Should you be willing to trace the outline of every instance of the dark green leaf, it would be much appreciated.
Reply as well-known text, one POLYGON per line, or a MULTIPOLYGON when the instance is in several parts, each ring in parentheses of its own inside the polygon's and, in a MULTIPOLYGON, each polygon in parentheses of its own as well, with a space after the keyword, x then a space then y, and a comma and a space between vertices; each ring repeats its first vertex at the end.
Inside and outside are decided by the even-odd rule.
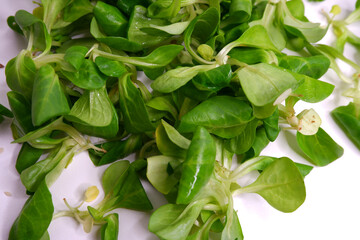
POLYGON ((181 122, 179 128, 178 127, 179 132, 191 132, 195 130, 197 126, 203 126, 210 132, 220 136, 229 138, 234 137, 244 130, 246 123, 252 120, 252 107, 243 101, 234 97, 226 96, 216 96, 203 102, 190 111, 181 118, 181 122), (230 131, 223 131, 227 129, 230 131))
POLYGON ((34 240, 38 240, 45 234, 53 216, 54 208, 52 202, 52 198, 50 192, 44 180, 40 185, 37 191, 29 199, 25 204, 19 215, 12 226, 9 236, 9 240, 17 240, 21 239, 34 240))
POLYGON ((95 6, 93 12, 97 22, 105 34, 109 36, 119 36, 124 37, 126 36, 127 26, 128 26, 128 22, 126 18, 121 12, 118 8, 115 7, 105 3, 101 1, 98 1, 95 6))
POLYGON ((266 134, 266 131, 264 127, 261 127, 257 129, 256 133, 256 137, 254 142, 250 150, 246 152, 244 156, 244 160, 255 157, 259 156, 261 152, 269 143, 270 142, 266 134))
POLYGON ((130 137, 125 140, 115 141, 97 145, 96 146, 106 150, 106 153, 98 152, 94 150, 90 149, 89 152, 90 157, 93 162, 96 166, 99 166, 111 163, 117 160, 122 159, 135 152, 141 148, 142 144, 142 140, 140 135, 131 135, 130 137))
POLYGON ((123 12, 127 14, 129 16, 133 11, 136 5, 140 5, 145 7, 149 7, 147 6, 152 2, 149 0, 117 0, 116 3, 117 7, 123 12))
POLYGON ((1 104, 0 105, 0 114, 1 116, 5 116, 9 118, 13 118, 14 116, 12 112, 4 106, 1 104))
POLYGON ((105 172, 103 178, 103 185, 105 193, 110 195, 105 203, 101 208, 104 211, 109 211, 116 208, 126 208, 135 210, 144 211, 151 210, 152 206, 134 169, 128 161, 120 161, 112 164, 105 172), (120 171, 118 170, 120 167, 120 171))
POLYGON ((197 39, 201 43, 205 43, 214 34, 218 27, 220 20, 220 13, 215 7, 211 7, 200 15, 195 18, 189 25, 186 30, 184 34, 184 40, 185 46, 194 59, 201 63, 204 60, 191 48, 192 38, 197 39))
POLYGON ((275 61, 276 59, 276 55, 272 52, 264 49, 252 48, 240 47, 242 48, 236 48, 232 49, 229 53, 230 58, 234 58, 239 61, 248 64, 254 64, 262 62, 265 63, 271 63, 275 61))
POLYGON ((113 48, 119 50, 123 50, 131 52, 137 52, 142 50, 142 45, 134 41, 132 41, 123 37, 113 37, 111 36, 109 37, 102 33, 95 18, 93 18, 91 22, 90 28, 90 32, 94 38, 98 41, 102 43, 104 43, 113 48))
POLYGON ((277 137, 280 132, 279 121, 279 112, 277 108, 276 108, 275 112, 270 117, 263 119, 263 123, 266 134, 269 140, 273 142, 274 141, 275 141, 277 137))
POLYGON ((256 129, 258 125, 258 119, 254 119, 247 124, 246 127, 242 133, 234 138, 225 140, 224 144, 226 149, 231 152, 238 154, 242 154, 248 151, 252 146, 255 140, 256 136, 256 129))
POLYGON ((70 108, 65 94, 60 84, 58 76, 50 65, 45 65, 39 69, 34 81, 34 87, 37 91, 33 91, 31 108, 32 112, 32 121, 35 126, 39 126, 52 118, 66 114, 70 112, 70 108))
POLYGON ((29 101, 22 95, 21 94, 14 91, 11 91, 7 93, 9 104, 13 114, 14 114, 14 123, 17 127, 19 135, 22 136, 31 131, 35 129, 32 123, 31 114, 31 106, 29 101))
POLYGON ((119 80, 120 104, 121 111, 124 119, 125 128, 128 132, 133 133, 140 133, 149 131, 153 131, 155 128, 151 122, 143 99, 139 91, 132 82, 130 78, 130 74, 126 74, 121 78, 119 80))
POLYGON ((28 143, 23 143, 23 144, 17 158, 16 163, 16 170, 20 173, 24 170, 31 166, 38 161, 42 154, 43 154, 44 150, 31 147, 28 143))
POLYGON ((354 103, 350 103, 346 106, 341 106, 333 110, 331 113, 332 116, 336 122, 355 145, 360 149, 360 119, 359 114, 354 103))
POLYGON ((195 132, 191 142, 187 153, 186 158, 183 164, 183 168, 179 186, 178 196, 176 202, 179 204, 186 204, 190 203, 193 199, 201 190, 207 183, 213 173, 214 167, 215 162, 216 152, 215 144, 211 136, 204 127, 198 127, 195 132))
POLYGON ((223 88, 229 85, 232 75, 231 67, 229 64, 225 64, 213 69, 209 70, 205 72, 201 72, 195 76, 192 80, 193 84, 200 90, 209 91, 218 91, 223 88))

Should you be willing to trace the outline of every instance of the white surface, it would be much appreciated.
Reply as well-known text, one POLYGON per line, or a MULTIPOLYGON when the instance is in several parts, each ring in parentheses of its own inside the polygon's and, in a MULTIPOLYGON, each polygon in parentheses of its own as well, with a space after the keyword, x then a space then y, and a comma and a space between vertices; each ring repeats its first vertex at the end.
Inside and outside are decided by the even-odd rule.
MULTIPOLYGON (((337 106, 347 104, 347 99, 339 96, 344 85, 340 83, 335 74, 330 70, 328 74, 321 79, 334 83, 337 87, 333 95, 321 103, 317 104, 304 104, 299 107, 299 112, 304 108, 312 107, 319 113, 323 120, 322 126, 345 150, 343 157, 325 167, 314 169, 305 179, 307 191, 307 197, 305 202, 295 213, 282 213, 272 208, 259 196, 255 194, 244 194, 236 199, 236 204, 245 239, 252 240, 266 239, 271 240, 323 240, 336 240, 340 239, 353 240, 360 239, 359 225, 360 221, 360 176, 359 172, 360 166, 359 152, 340 130, 331 118, 328 113, 337 106)), ((7 239, 10 228, 22 207, 27 197, 14 166, 20 146, 16 144, 9 144, 12 140, 9 120, 5 120, 0 126, 0 239, 7 239), (12 196, 6 196, 4 192, 9 192, 12 196)), ((84 152, 75 157, 73 161, 51 188, 56 211, 67 209, 61 200, 66 197, 70 204, 75 206, 81 201, 82 195, 86 188, 92 185, 97 185, 101 190, 100 179, 105 167, 95 168, 84 152)), ((0 11, 0 62, 4 65, 24 47, 25 42, 22 38, 7 27, 6 20, 7 16, 15 14, 16 10, 21 9, 31 10, 36 6, 29 0, 2 0, 0 11)), ((119 239, 158 239, 154 235, 148 232, 147 226, 150 213, 142 213, 122 209, 118 210, 120 223, 119 239)), ((52 240, 72 239, 83 240, 99 239, 99 234, 95 230, 90 234, 84 233, 81 226, 69 218, 61 218, 53 221, 49 229, 52 240)), ((289 146, 296 146, 296 142, 291 132, 282 133, 278 140, 266 148, 262 155, 281 156, 287 156, 298 162, 307 162, 289 146)), ((324 18, 318 13, 322 8, 328 12, 331 8, 331 4, 339 4, 345 13, 353 9, 355 0, 327 0, 323 3, 311 5, 305 0, 307 5, 306 14, 310 20, 315 19, 325 24, 324 18)), ((0 103, 8 107, 6 93, 9 89, 6 85, 4 69, 0 69, 0 103)), ((165 200, 146 183, 150 199, 155 207, 159 207, 165 200)), ((347 47, 347 53, 349 57, 354 57, 355 49, 347 47)), ((323 41, 329 41, 332 35, 330 32, 323 41)), ((97 200, 101 200, 101 195, 97 200)))

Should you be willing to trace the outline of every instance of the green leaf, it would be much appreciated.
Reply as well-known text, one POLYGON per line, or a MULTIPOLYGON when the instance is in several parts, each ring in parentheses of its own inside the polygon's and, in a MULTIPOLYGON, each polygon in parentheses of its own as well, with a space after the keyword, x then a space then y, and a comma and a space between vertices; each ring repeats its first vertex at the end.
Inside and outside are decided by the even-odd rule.
POLYGON ((279 62, 279 66, 290 70, 296 73, 303 74, 309 76, 309 77, 317 79, 324 75, 327 71, 330 65, 330 62, 328 58, 322 55, 318 55, 309 57, 287 56, 286 55, 281 57, 279 62))
POLYGON ((148 211, 153 209, 153 206, 148 198, 146 193, 134 168, 131 164, 130 166, 128 175, 121 189, 117 195, 115 199, 115 203, 114 207, 119 208, 124 208, 131 209, 139 211, 148 211))
POLYGON ((277 108, 276 108, 275 112, 270 117, 263 119, 263 123, 266 134, 269 140, 273 142, 274 141, 275 141, 277 137, 280 132, 279 121, 279 112, 277 108))
POLYGON ((237 136, 231 139, 226 139, 224 142, 225 148, 229 151, 238 154, 242 154, 248 151, 252 146, 255 140, 256 136, 256 129, 258 125, 259 120, 258 119, 254 119, 247 124, 243 132, 241 133, 237 136))
POLYGON ((126 0, 117 0, 116 5, 121 11, 128 15, 130 15, 134 9, 136 5, 140 5, 146 7, 147 7, 153 2, 149 0, 130 0, 132 1, 126 0))
POLYGON ((48 186, 50 186, 53 182, 59 175, 75 154, 78 149, 73 147, 73 142, 70 146, 67 142, 64 142, 61 147, 53 150, 49 154, 45 159, 40 161, 29 167, 21 172, 20 178, 22 182, 28 191, 33 192, 37 191, 41 183, 45 179, 48 186))
POLYGON ((161 120, 163 126, 170 140, 174 143, 181 148, 186 149, 188 149, 190 145, 191 141, 186 138, 179 133, 175 128, 163 120, 161 120))
POLYGON ((73 22, 83 16, 92 12, 94 7, 89 1, 85 0, 75 0, 70 3, 64 8, 64 15, 63 17, 65 22, 73 22))
POLYGON ((266 131, 264 127, 258 127, 256 133, 256 137, 251 149, 244 154, 244 159, 247 159, 259 156, 261 152, 269 143, 270 142, 266 134, 266 131))
POLYGON ((110 211, 117 208, 124 208, 136 210, 140 211, 144 211, 151 210, 152 206, 136 173, 134 168, 130 164, 128 161, 118 161, 109 166, 104 173, 102 181, 103 185, 104 191, 107 196, 105 197, 106 201, 101 204, 100 208, 101 212, 105 212, 110 211))
POLYGON ((269 204, 280 211, 285 212, 292 212, 296 210, 304 201, 306 196, 304 183, 303 178, 300 173, 298 169, 293 162, 289 159, 284 157, 276 160, 269 165, 260 175, 255 182, 243 188, 242 188, 241 192, 255 192, 262 196, 269 204))
POLYGON ((111 122, 113 118, 113 107, 109 99, 105 88, 94 90, 89 91, 85 91, 83 95, 77 100, 71 109, 70 113, 65 117, 70 121, 82 124, 85 124, 96 127, 103 127, 108 126, 111 122))
POLYGON ((295 18, 292 15, 288 14, 283 18, 284 27, 288 32, 296 36, 303 38, 307 41, 311 43, 314 43, 322 39, 325 35, 328 29, 328 27, 321 27, 319 23, 305 22, 295 18))
POLYGON ((52 202, 52 198, 50 192, 44 180, 40 185, 37 191, 28 200, 25 204, 19 215, 12 226, 9 236, 9 240, 16 240, 21 239, 36 240, 40 239, 46 232, 48 227, 49 226, 53 216, 54 208, 52 202))
POLYGON ((148 70, 157 69, 161 69, 173 61, 173 60, 179 53, 183 48, 184 46, 171 44, 169 45, 160 46, 146 56, 140 57, 130 57, 113 54, 102 51, 97 50, 96 52, 101 56, 114 60, 120 61, 124 63, 127 63, 144 68, 148 70))
POLYGON ((31 166, 38 161, 42 154, 43 154, 44 150, 31 147, 28 143, 23 143, 17 158, 15 167, 18 172, 19 173, 31 166))
POLYGON ((254 64, 262 62, 265 63, 269 63, 269 64, 276 61, 276 55, 271 51, 269 51, 264 49, 252 48, 243 47, 239 48, 235 48, 230 51, 229 54, 230 57, 235 59, 241 62, 243 62, 247 64, 254 64))
POLYGON ((29 101, 22 95, 21 94, 14 91, 11 91, 7 93, 7 95, 10 107, 14 116, 14 123, 17 127, 18 133, 20 134, 19 138, 20 137, 33 130, 34 130, 34 127, 32 123, 31 114, 31 106, 29 101))
POLYGON ((128 21, 124 15, 123 15, 119 9, 111 5, 105 3, 101 1, 98 1, 95 6, 93 12, 96 20, 103 31, 106 35, 111 36, 118 36, 125 37, 126 35, 128 25, 128 21))
POLYGON ((146 8, 138 5, 139 6, 135 6, 130 17, 128 31, 128 40, 137 44, 145 48, 147 48, 159 44, 168 38, 168 36, 158 35, 151 35, 141 30, 144 28, 148 28, 152 26, 152 25, 161 26, 167 25, 168 21, 164 19, 156 19, 147 17, 148 12, 146 8))
POLYGON ((208 91, 218 91, 223 88, 229 86, 232 75, 231 67, 229 64, 225 64, 213 69, 209 70, 205 72, 201 72, 195 76, 192 80, 192 82, 199 90, 208 91))
POLYGON ((84 59, 78 70, 76 72, 62 71, 63 75, 68 79, 74 84, 79 87, 86 90, 93 90, 102 88, 106 83, 107 77, 99 70, 94 62, 88 59, 84 59))
POLYGON ((161 96, 153 98, 146 103, 146 105, 157 110, 161 111, 165 111, 169 113, 170 113, 173 118, 173 119, 177 119, 178 115, 178 112, 175 106, 173 106, 173 103, 170 96, 161 96))
POLYGON ((130 79, 130 74, 126 74, 121 78, 119 80, 120 103, 120 107, 123 117, 125 128, 128 132, 133 133, 139 133, 156 130, 154 126, 150 120, 144 101, 142 98, 141 94, 130 79))
POLYGON ((64 60, 69 63, 77 70, 79 70, 83 63, 84 63, 86 54, 89 50, 87 47, 81 46, 71 46, 71 47, 67 49, 65 53, 64 60))
POLYGON ((341 157, 344 151, 342 147, 337 144, 321 127, 315 135, 304 135, 298 132, 296 138, 300 148, 310 159, 308 160, 315 165, 320 166, 324 166, 328 164, 341 157))
POLYGON ((195 130, 197 126, 204 126, 209 132, 222 137, 231 138, 240 134, 244 129, 246 123, 253 119, 251 106, 245 102, 234 97, 226 96, 216 96, 201 103, 183 116, 178 129, 179 132, 191 132, 195 130))
POLYGON ((58 76, 50 65, 45 65, 39 69, 34 81, 34 87, 37 91, 33 91, 31 108, 32 112, 32 121, 35 126, 39 126, 52 118, 66 114, 70 112, 69 104, 60 83, 58 76))
POLYGON ((106 222, 101 228, 101 240, 113 240, 118 239, 119 222, 117 213, 107 215, 103 220, 106 222))
POLYGON ((359 150, 360 148, 360 119, 359 114, 354 103, 350 102, 347 106, 341 106, 333 110, 331 113, 332 116, 336 122, 353 143, 356 145, 359 150))
POLYGON ((0 105, 0 116, 5 116, 9 118, 13 118, 14 116, 12 112, 4 106, 1 104, 0 105))
POLYGON ((167 204, 160 207, 151 215, 149 223, 149 230, 155 234, 161 239, 166 239, 179 240, 186 239, 192 227, 199 215, 205 203, 199 201, 199 203, 186 206, 186 205, 167 204))
POLYGON ((191 21, 184 34, 184 40, 185 46, 193 58, 198 62, 202 63, 205 61, 191 48, 192 39, 197 39, 201 43, 205 43, 210 37, 214 35, 218 27, 220 20, 220 13, 215 7, 211 7, 191 21))
POLYGON ((156 144, 158 149, 163 155, 181 158, 185 158, 187 152, 186 149, 188 148, 185 149, 179 146, 171 140, 166 130, 165 125, 163 120, 162 123, 163 124, 159 124, 155 132, 155 136, 156 144))
POLYGON ((160 192, 164 194, 168 194, 179 181, 180 177, 174 170, 178 168, 181 163, 181 160, 177 158, 168 156, 164 156, 160 155, 161 156, 154 156, 147 158, 147 170, 146 175, 150 183, 160 192), (167 171, 171 167, 172 172, 167 171))
POLYGON ((237 74, 240 81, 242 87, 246 95, 250 102, 257 106, 263 106, 270 103, 275 101, 283 92, 290 88, 294 90, 302 83, 303 79, 296 77, 292 74, 284 69, 271 65, 263 63, 261 63, 254 65, 248 65, 241 69, 237 74))
POLYGON ((306 102, 313 103, 319 102, 325 99, 329 96, 330 96, 333 91, 335 87, 334 85, 309 77, 305 76, 304 81, 294 92, 295 94, 299 94, 299 99, 306 102))
POLYGON ((54 2, 50 0, 42 0, 44 14, 43 19, 49 32, 51 31, 52 27, 55 23, 57 21, 58 15, 68 4, 71 1, 69 0, 59 0, 54 2))
POLYGON ((170 34, 171 35, 179 35, 183 33, 189 25, 190 23, 189 21, 185 21, 183 22, 178 22, 163 26, 159 26, 151 24, 147 29, 146 27, 141 29, 142 31, 150 34, 151 35, 157 35, 155 34, 167 36, 170 34))
POLYGON ((114 77, 121 77, 126 73, 128 72, 124 64, 118 61, 114 61, 104 57, 100 57, 100 56, 95 59, 95 62, 100 71, 107 76, 114 77))
POLYGON ((260 48, 275 51, 273 52, 278 52, 278 50, 274 45, 270 39, 267 31, 263 26, 259 25, 256 25, 251 27, 247 30, 240 37, 240 38, 233 42, 237 46, 243 46, 260 48))
POLYGON ((109 98, 109 103, 111 104, 113 115, 112 119, 109 125, 108 126, 98 127, 80 123, 75 122, 73 123, 75 128, 82 133, 88 135, 107 139, 115 137, 118 134, 119 130, 119 118, 116 110, 109 98))
POLYGON ((166 72, 157 78, 151 85, 152 89, 164 93, 169 93, 174 91, 183 86, 198 74, 198 73, 210 70, 216 67, 217 66, 209 65, 197 65, 199 66, 189 67, 180 67, 173 69, 170 70, 166 72))
POLYGON ((112 194, 117 195, 121 188, 128 174, 128 169, 130 165, 129 161, 123 160, 125 161, 119 161, 109 166, 105 171, 102 177, 102 184, 104 191, 105 195, 110 194, 112 194))
POLYGON ((195 132, 191 142, 187 153, 186 158, 183 164, 182 174, 180 179, 178 195, 176 201, 179 204, 187 204, 191 202, 194 198, 208 182, 210 178, 213 173, 215 163, 216 151, 215 144, 211 136, 204 127, 198 127, 195 132))
POLYGON ((313 168, 313 167, 308 165, 297 163, 295 163, 295 164, 303 178, 309 174, 313 168))
POLYGON ((21 51, 18 56, 10 60, 7 64, 5 69, 6 81, 7 84, 10 89, 19 93, 23 94, 27 99, 31 99, 34 79, 37 71, 34 63, 32 59, 28 56, 26 51, 21 51))
POLYGON ((181 2, 180 0, 174 0, 170 1, 170 4, 168 4, 168 1, 160 1, 162 0, 154 2, 148 7, 148 16, 151 18, 172 18, 176 16, 180 10, 181 2))
POLYGON ((229 12, 229 19, 224 22, 229 21, 233 24, 237 24, 245 22, 249 20, 251 16, 252 8, 252 1, 250 0, 235 0, 231 1, 229 12))
MULTIPOLYGON (((28 12, 24 10, 18 10, 15 15, 15 20, 22 30, 25 36, 28 40, 32 38, 33 47, 42 50, 43 54, 49 52, 52 44, 52 40, 48 31, 49 29, 50 32, 51 28, 48 29, 49 25, 45 26, 46 22, 46 16, 44 16, 44 22, 38 18, 28 12)), ((50 16, 56 18, 57 13, 55 16, 50 16)), ((63 2, 62 0, 55 2, 63 2)))
POLYGON ((137 52, 142 50, 142 48, 141 44, 123 37, 113 37, 111 36, 109 37, 102 33, 98 24, 95 18, 93 18, 91 22, 90 28, 90 32, 93 37, 98 41, 118 50, 122 50, 132 52, 137 52))
POLYGON ((106 153, 100 152, 94 151, 96 150, 89 149, 89 155, 91 159, 95 166, 99 166, 111 163, 117 160, 122 159, 135 152, 141 148, 143 144, 142 140, 141 135, 132 135, 124 140, 107 142, 102 144, 96 145, 96 146, 106 150, 106 153))

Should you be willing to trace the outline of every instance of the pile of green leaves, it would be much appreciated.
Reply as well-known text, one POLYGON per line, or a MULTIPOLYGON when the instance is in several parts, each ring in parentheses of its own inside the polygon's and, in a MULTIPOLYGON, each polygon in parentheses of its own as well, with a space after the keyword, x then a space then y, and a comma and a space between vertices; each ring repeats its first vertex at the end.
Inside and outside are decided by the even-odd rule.
MULTIPOLYGON (((346 97, 352 99, 347 106, 341 106, 334 109, 331 113, 334 119, 357 148, 360 149, 360 87, 359 83, 360 79, 360 68, 358 64, 344 56, 344 49, 346 44, 352 44, 357 50, 360 46, 360 36, 358 36, 347 27, 360 22, 360 1, 357 0, 355 6, 355 10, 348 15, 345 19, 339 20, 335 20, 335 17, 328 17, 329 22, 332 24, 334 32, 336 36, 335 47, 323 46, 324 45, 318 46, 316 50, 326 56, 330 59, 332 68, 343 82, 347 83, 348 88, 342 94, 346 97), (340 66, 338 64, 337 60, 341 61, 349 66, 353 69, 353 76, 348 76, 348 74, 342 71, 340 66)), ((335 16, 341 12, 340 6, 334 6, 332 10, 335 16)))
POLYGON ((314 103, 322 101, 332 93, 334 86, 318 79, 331 67, 336 70, 335 58, 340 58, 336 50, 327 46, 315 44, 326 35, 328 27, 309 21, 304 14, 304 6, 301 0, 280 1, 222 0, 118 0, 113 1, 63 0, 44 0, 32 13, 22 10, 7 19, 9 26, 28 40, 28 46, 6 65, 6 80, 9 87, 8 99, 12 113, 0 107, 1 116, 14 117, 11 127, 15 143, 23 143, 15 166, 30 197, 10 230, 9 239, 49 239, 47 229, 53 217, 54 208, 49 188, 77 153, 87 150, 95 166, 110 164, 101 180, 106 197, 96 206, 89 206, 85 212, 69 205, 69 210, 55 215, 75 217, 88 233, 94 224, 101 225, 101 239, 118 239, 118 214, 109 212, 118 207, 148 212, 152 207, 139 179, 147 179, 170 202, 152 213, 148 229, 162 239, 208 239, 210 232, 220 235, 222 240, 244 239, 238 217, 233 205, 233 197, 240 194, 257 193, 272 206, 282 212, 294 212, 305 200, 304 178, 314 166, 325 166, 342 156, 344 150, 321 127, 321 117, 312 109, 306 109, 297 114, 293 108, 299 101, 314 103), (311 165, 298 164, 286 157, 278 158, 261 155, 262 150, 270 143, 276 140, 282 125, 283 129, 296 132, 297 143, 311 165), (240 187, 238 180, 254 170, 260 173, 254 183, 240 187), (141 71, 151 80, 151 91, 138 77, 141 71), (284 48, 298 52, 299 57, 283 53, 284 48), (100 138, 100 142, 91 143, 85 135, 100 138), (120 160, 132 154, 135 153, 135 161, 120 160))

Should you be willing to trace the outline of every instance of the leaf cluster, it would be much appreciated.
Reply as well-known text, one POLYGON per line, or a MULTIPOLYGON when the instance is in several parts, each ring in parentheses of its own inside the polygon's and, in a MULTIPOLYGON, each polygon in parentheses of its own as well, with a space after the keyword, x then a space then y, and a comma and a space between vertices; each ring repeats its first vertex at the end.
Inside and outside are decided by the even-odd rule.
MULTIPOLYGON (((8 95, 11 112, 0 105, 0 116, 14 117, 11 127, 15 143, 23 143, 16 165, 22 182, 31 196, 10 231, 9 239, 40 239, 48 237, 47 232, 54 211, 49 188, 78 152, 89 150, 90 158, 96 166, 111 164, 104 173, 101 181, 106 197, 96 206, 89 206, 85 212, 69 205, 69 210, 57 215, 74 217, 88 233, 96 223, 101 225, 101 239, 117 239, 119 215, 110 211, 119 207, 148 212, 153 208, 139 179, 146 179, 170 202, 155 211, 150 218, 149 230, 162 239, 209 239, 209 233, 217 234, 223 239, 244 239, 240 223, 233 204, 233 197, 239 194, 257 193, 278 211, 291 212, 299 208, 306 198, 304 178, 314 166, 324 166, 341 157, 343 150, 321 127, 321 117, 312 109, 305 109, 297 114, 294 107, 300 101, 316 103, 325 99, 333 92, 334 86, 318 79, 331 67, 336 70, 336 58, 345 59, 336 49, 315 43, 323 38, 329 28, 310 21, 304 16, 304 6, 301 0, 258 1, 242 0, 183 0, 133 1, 44 0, 32 14, 23 10, 8 18, 9 26, 28 40, 28 46, 7 64, 5 71, 7 84, 11 90, 8 95), (310 165, 296 163, 286 157, 261 156, 262 150, 277 138, 282 129, 296 132, 296 140, 310 165), (251 185, 239 186, 238 180, 254 170, 261 174, 251 185), (123 159, 134 152, 136 160, 131 163, 123 159), (139 72, 144 73, 151 83, 140 81, 139 72), (286 55, 284 49, 298 52, 300 56, 286 55), (40 205, 45 205, 44 212, 37 212, 40 205)), ((358 121, 358 112, 351 104, 332 113, 348 132, 358 121)), ((358 136, 355 130, 348 134, 355 140, 358 136)))

